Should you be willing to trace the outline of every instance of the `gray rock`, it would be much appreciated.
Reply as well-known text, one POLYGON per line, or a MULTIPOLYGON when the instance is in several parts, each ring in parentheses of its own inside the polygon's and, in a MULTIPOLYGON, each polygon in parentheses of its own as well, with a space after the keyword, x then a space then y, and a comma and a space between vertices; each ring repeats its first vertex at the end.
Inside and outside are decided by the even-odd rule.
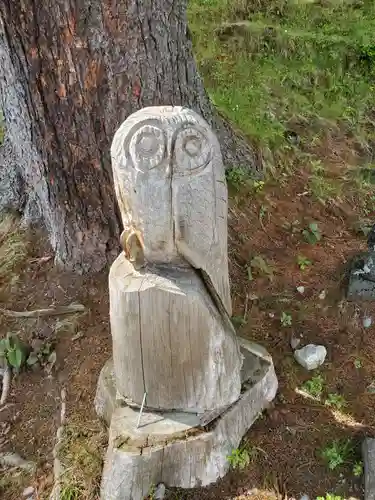
POLYGON ((290 345, 293 350, 297 349, 301 342, 301 337, 292 336, 290 340, 290 345))
POLYGON ((327 354, 326 347, 319 345, 310 344, 295 351, 294 356, 298 363, 302 366, 308 370, 313 370, 322 365, 324 361, 327 354))
POLYGON ((166 492, 166 488, 164 484, 163 483, 159 483, 159 484, 156 488, 154 495, 154 499, 157 500, 163 500, 165 497, 166 492))
POLYGON ((362 323, 364 328, 370 328, 370 327, 372 324, 372 318, 368 316, 367 316, 363 318, 362 323))
POLYGON ((307 494, 303 494, 300 498, 300 500, 310 500, 310 498, 307 494))
POLYGON ((375 438, 366 438, 362 445, 362 453, 364 466, 365 484, 365 494, 364 496, 365 500, 375 500, 375 438))
POLYGON ((22 494, 23 497, 29 497, 33 495, 35 490, 34 487, 30 486, 26 488, 25 488, 22 494))
POLYGON ((33 462, 25 460, 16 453, 8 452, 0 452, 0 465, 4 467, 11 468, 19 468, 30 472, 34 472, 36 468, 36 464, 33 462))
POLYGON ((375 252, 372 251, 356 257, 353 261, 351 265, 347 298, 353 300, 375 300, 375 252))

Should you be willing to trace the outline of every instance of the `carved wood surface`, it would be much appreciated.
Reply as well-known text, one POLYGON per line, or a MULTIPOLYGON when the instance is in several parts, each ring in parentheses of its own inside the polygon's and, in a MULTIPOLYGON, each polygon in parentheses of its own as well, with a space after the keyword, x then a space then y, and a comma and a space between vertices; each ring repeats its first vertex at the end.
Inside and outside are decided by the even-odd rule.
POLYGON ((224 168, 217 139, 204 120, 187 108, 165 106, 145 108, 135 113, 124 122, 115 135, 111 150, 115 187, 125 231, 138 231, 143 239, 145 259, 152 263, 167 263, 179 265, 191 264, 194 268, 206 271, 230 316, 231 312, 227 255, 227 192, 224 168))
POLYGON ((110 293, 110 311, 113 352, 117 389, 120 394, 141 405, 144 392, 148 392, 146 404, 148 408, 190 411, 199 413, 225 407, 238 399, 241 385, 240 374, 242 360, 236 336, 228 324, 224 322, 200 278, 193 269, 153 268, 137 272, 122 253, 112 266, 109 279, 110 293))
POLYGON ((236 401, 240 394, 240 374, 242 359, 236 336, 230 320, 231 310, 227 253, 227 188, 219 144, 206 122, 194 112, 186 108, 166 106, 142 109, 130 116, 121 126, 115 135, 111 150, 115 189, 124 226, 123 241, 125 253, 119 256, 112 266, 109 277, 111 326, 117 387, 121 396, 139 404, 147 391, 147 407, 157 409, 174 409, 201 413, 222 408, 236 401))

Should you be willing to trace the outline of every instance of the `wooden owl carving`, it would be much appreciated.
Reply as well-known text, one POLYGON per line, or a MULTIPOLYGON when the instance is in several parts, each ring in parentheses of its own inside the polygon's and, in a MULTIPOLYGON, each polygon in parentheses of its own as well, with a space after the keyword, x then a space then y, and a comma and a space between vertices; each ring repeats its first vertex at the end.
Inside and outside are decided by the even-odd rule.
POLYGON ((166 106, 145 108, 131 115, 120 127, 114 137, 111 152, 115 189, 124 227, 125 236, 135 233, 141 243, 145 262, 159 265, 182 266, 190 265, 199 270, 211 293, 224 308, 227 314, 231 316, 231 308, 227 256, 227 189, 223 164, 218 141, 208 125, 198 114, 186 108, 166 106))

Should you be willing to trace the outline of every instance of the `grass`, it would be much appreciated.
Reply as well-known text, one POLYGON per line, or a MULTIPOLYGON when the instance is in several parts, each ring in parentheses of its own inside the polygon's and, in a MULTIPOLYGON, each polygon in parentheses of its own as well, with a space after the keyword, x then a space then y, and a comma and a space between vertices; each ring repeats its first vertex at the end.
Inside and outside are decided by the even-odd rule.
POLYGON ((19 228, 19 223, 17 217, 12 214, 5 214, 0 221, 0 286, 11 281, 17 277, 17 270, 27 257, 28 251, 28 242, 24 231, 19 228))
POLYGON ((375 4, 370 0, 359 3, 343 2, 316 2, 253 0, 191 0, 189 6, 189 18, 197 61, 208 91, 215 105, 247 135, 262 144, 276 147, 291 141, 288 130, 298 123, 304 128, 315 124, 315 131, 319 134, 319 124, 341 123, 348 129, 363 137, 368 137, 369 111, 374 100, 375 46, 373 35, 375 28, 375 4))
POLYGON ((32 474, 29 473, 22 470, 2 470, 0 476, 0 497, 5 499, 6 498, 20 498, 20 493, 23 489, 32 484, 34 479, 32 474))
POLYGON ((82 500, 99 498, 99 491, 107 433, 100 428, 90 429, 88 425, 78 425, 70 424, 65 427, 62 446, 59 453, 59 457, 63 465, 64 473, 62 479, 61 496, 61 500, 74 500, 78 499, 82 500))

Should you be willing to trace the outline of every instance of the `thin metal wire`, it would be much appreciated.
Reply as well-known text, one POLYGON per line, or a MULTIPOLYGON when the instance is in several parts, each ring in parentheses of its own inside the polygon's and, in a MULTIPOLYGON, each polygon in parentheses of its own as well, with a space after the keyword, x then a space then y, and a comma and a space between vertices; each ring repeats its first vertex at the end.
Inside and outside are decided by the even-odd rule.
POLYGON ((144 406, 146 400, 147 392, 145 392, 143 398, 139 414, 137 423, 136 428, 139 428, 141 418, 144 406))

